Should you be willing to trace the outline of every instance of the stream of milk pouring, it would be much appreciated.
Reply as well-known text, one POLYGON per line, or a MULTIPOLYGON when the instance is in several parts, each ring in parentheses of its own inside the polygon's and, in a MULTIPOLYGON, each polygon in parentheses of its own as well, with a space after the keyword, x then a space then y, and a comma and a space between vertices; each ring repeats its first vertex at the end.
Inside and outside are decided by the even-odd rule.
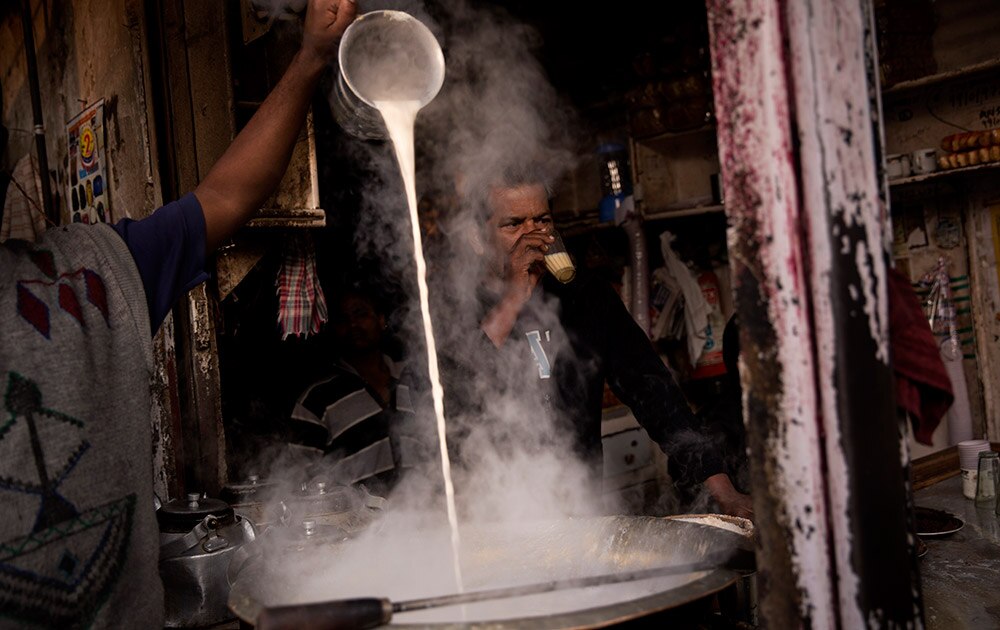
POLYGON ((373 102, 383 117, 393 145, 404 183, 411 223, 420 302, 426 344, 433 403, 436 419, 451 537, 453 568, 459 593, 464 590, 459 560, 459 536, 450 462, 446 442, 445 421, 443 405, 443 391, 440 381, 435 340, 432 325, 426 276, 426 265, 423 253, 415 187, 414 122, 421 105, 419 101, 384 100, 373 102))

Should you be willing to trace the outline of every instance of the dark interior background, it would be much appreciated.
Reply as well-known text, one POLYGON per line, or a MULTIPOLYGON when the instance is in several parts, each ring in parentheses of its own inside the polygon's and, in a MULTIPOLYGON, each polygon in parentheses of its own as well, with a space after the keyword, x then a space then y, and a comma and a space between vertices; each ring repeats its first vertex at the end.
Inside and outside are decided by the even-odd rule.
MULTIPOLYGON (((668 13, 660 4, 632 0, 586 9, 562 3, 510 0, 497 3, 521 20, 534 26, 541 36, 537 55, 553 84, 593 130, 593 148, 608 138, 626 139, 628 94, 650 73, 650 63, 670 63, 686 54, 708 54, 704 3, 699 0, 671 1, 668 13)), ((219 349, 231 482, 261 471, 256 459, 281 433, 296 398, 306 386, 327 372, 333 352, 328 326, 311 338, 279 338, 275 279, 280 263, 280 248, 272 248, 220 307, 219 349)), ((316 243, 318 269, 331 312, 344 285, 360 285, 374 292, 390 316, 390 330, 397 333, 403 329, 406 314, 398 310, 414 283, 412 266, 394 265, 370 253, 359 257, 354 234, 362 215, 361 185, 377 177, 382 185, 399 189, 401 206, 405 208, 400 183, 358 163, 348 146, 359 141, 345 134, 334 121, 324 97, 332 77, 326 77, 314 103, 322 207, 327 210, 327 226, 310 232, 316 243)), ((280 24, 265 37, 246 47, 240 39, 238 22, 231 23, 236 101, 262 100, 278 77, 297 36, 294 29, 280 24)), ((725 216, 721 214, 649 222, 645 228, 651 271, 662 264, 658 235, 665 228, 675 232, 683 249, 681 256, 710 267, 710 257, 725 257, 725 216)), ((627 240, 622 230, 606 227, 576 230, 565 240, 578 263, 618 284, 628 260, 627 240)), ((387 350, 396 356, 404 353, 404 344, 397 335, 387 350)), ((253 112, 237 108, 238 125, 245 123, 253 112)), ((446 10, 446 3, 428 3, 430 12, 446 10)), ((370 149, 388 152, 392 147, 375 144, 370 149)), ((580 214, 596 214, 596 208, 582 208, 580 214)), ((667 355, 677 348, 660 348, 667 355)), ((261 238, 282 238, 274 233, 261 238)))

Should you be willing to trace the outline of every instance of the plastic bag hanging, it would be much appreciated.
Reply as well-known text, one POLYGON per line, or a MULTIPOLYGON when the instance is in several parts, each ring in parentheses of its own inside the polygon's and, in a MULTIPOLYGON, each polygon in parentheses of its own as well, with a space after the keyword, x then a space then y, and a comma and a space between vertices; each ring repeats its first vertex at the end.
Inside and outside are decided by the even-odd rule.
POLYGON ((935 267, 922 278, 919 284, 930 289, 924 305, 931 328, 936 337, 941 338, 940 345, 941 356, 953 388, 954 402, 948 413, 949 442, 953 444, 973 438, 971 407, 965 378, 963 360, 956 318, 956 314, 948 269, 948 260, 944 257, 940 257, 935 267))
POLYGON ((945 336, 944 340, 940 344, 944 360, 961 359, 961 345, 958 333, 956 313, 952 293, 948 268, 948 260, 944 257, 939 257, 938 261, 934 268, 923 276, 919 284, 924 287, 929 287, 930 291, 924 302, 924 306, 931 329, 938 337, 945 336))
POLYGON ((691 364, 695 365, 702 354, 706 340, 706 331, 711 313, 711 308, 706 299, 696 276, 691 270, 679 257, 674 250, 672 244, 676 237, 668 231, 664 231, 660 236, 661 250, 664 259, 667 272, 679 286, 684 298, 684 311, 687 334, 688 351, 691 364))

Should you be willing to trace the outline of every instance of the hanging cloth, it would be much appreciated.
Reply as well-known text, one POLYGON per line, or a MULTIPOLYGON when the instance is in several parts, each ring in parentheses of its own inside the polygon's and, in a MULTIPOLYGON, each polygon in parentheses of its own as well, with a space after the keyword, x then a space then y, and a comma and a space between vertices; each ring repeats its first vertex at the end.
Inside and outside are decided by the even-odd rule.
POLYGON ((323 291, 316 271, 315 247, 310 235, 297 235, 286 239, 282 261, 276 279, 277 296, 279 301, 278 310, 278 323, 283 341, 290 335, 307 337, 311 334, 316 334, 328 319, 327 307, 323 291))
POLYGON ((888 270, 889 321, 890 344, 892 349, 892 363, 896 378, 896 401, 898 406, 907 412, 913 423, 914 437, 921 444, 932 445, 934 432, 941 420, 952 406, 954 399, 950 377, 924 312, 908 278, 895 269, 888 270))

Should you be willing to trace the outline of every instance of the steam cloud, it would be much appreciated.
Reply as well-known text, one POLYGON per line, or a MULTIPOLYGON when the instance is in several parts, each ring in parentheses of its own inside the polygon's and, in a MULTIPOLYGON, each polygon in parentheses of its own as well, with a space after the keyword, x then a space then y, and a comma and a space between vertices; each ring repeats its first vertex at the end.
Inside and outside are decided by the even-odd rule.
MULTIPOLYGON (((440 40, 446 59, 446 79, 441 94, 417 116, 417 193, 432 201, 427 208, 436 211, 439 233, 425 240, 431 267, 432 313, 444 371, 449 444, 458 446, 453 467, 461 524, 496 528, 499 536, 530 530, 535 538, 521 538, 524 554, 568 553, 561 537, 543 524, 615 510, 595 495, 591 469, 573 451, 571 431, 548 418, 537 374, 525 373, 523 361, 499 352, 496 363, 481 364, 478 293, 483 265, 482 256, 469 245, 468 236, 481 227, 488 189, 505 175, 531 165, 530 177, 550 187, 574 165, 577 146, 574 116, 548 80, 535 55, 539 34, 495 7, 476 7, 466 0, 449 0, 443 7, 412 2, 361 2, 360 10, 401 9, 424 21, 440 40), (455 404, 460 399, 477 402, 473 407, 455 404)), ((355 595, 418 596, 453 591, 439 461, 429 456, 427 467, 405 478, 390 497, 390 508, 376 528, 345 547, 336 559, 294 557, 284 569, 320 590, 297 598, 327 599, 355 595), (348 584, 357 592, 331 591, 332 584, 348 584)), ((356 161, 372 175, 364 187, 356 244, 358 256, 379 258, 385 278, 414 300, 392 319, 401 322, 411 365, 421 376, 426 368, 413 277, 413 249, 398 169, 389 143, 350 143, 356 161)), ((522 582, 555 577, 531 570, 532 558, 517 556, 498 565, 510 573, 479 578, 483 583, 522 582)), ((556 303, 544 303, 531 314, 543 329, 560 330, 556 303)), ((436 448, 429 396, 421 403, 427 428, 425 442, 430 453, 436 448)), ((573 569, 584 575, 613 569, 604 565, 573 569)))
MULTIPOLYGON (((456 479, 461 515, 466 519, 489 521, 598 512, 588 488, 587 468, 573 456, 569 432, 546 421, 545 404, 538 398, 537 375, 525 374, 520 361, 500 361, 486 369, 476 365, 479 316, 477 298, 483 257, 467 246, 469 234, 482 224, 486 191, 505 174, 528 163, 536 167, 529 175, 550 186, 573 164, 575 152, 571 130, 572 114, 549 82, 533 51, 540 36, 496 7, 477 7, 463 0, 457 0, 438 7, 421 7, 413 3, 366 3, 361 7, 403 9, 426 22, 442 44, 446 60, 446 80, 441 92, 418 116, 416 132, 419 192, 439 208, 438 227, 444 232, 425 246, 431 262, 432 314, 446 380, 446 406, 450 443, 459 444, 456 479), (478 402, 474 410, 454 404, 457 400, 478 402)), ((363 195, 362 223, 357 232, 359 254, 377 255, 397 274, 404 289, 412 286, 412 249, 404 201, 398 190, 398 169, 389 147, 358 143, 359 159, 378 174, 363 195)), ((415 315, 407 317, 411 364, 419 370, 423 349, 415 315)), ((559 327, 555 304, 535 315, 544 327, 559 327)), ((393 495, 393 503, 404 502, 412 491, 393 495)))

